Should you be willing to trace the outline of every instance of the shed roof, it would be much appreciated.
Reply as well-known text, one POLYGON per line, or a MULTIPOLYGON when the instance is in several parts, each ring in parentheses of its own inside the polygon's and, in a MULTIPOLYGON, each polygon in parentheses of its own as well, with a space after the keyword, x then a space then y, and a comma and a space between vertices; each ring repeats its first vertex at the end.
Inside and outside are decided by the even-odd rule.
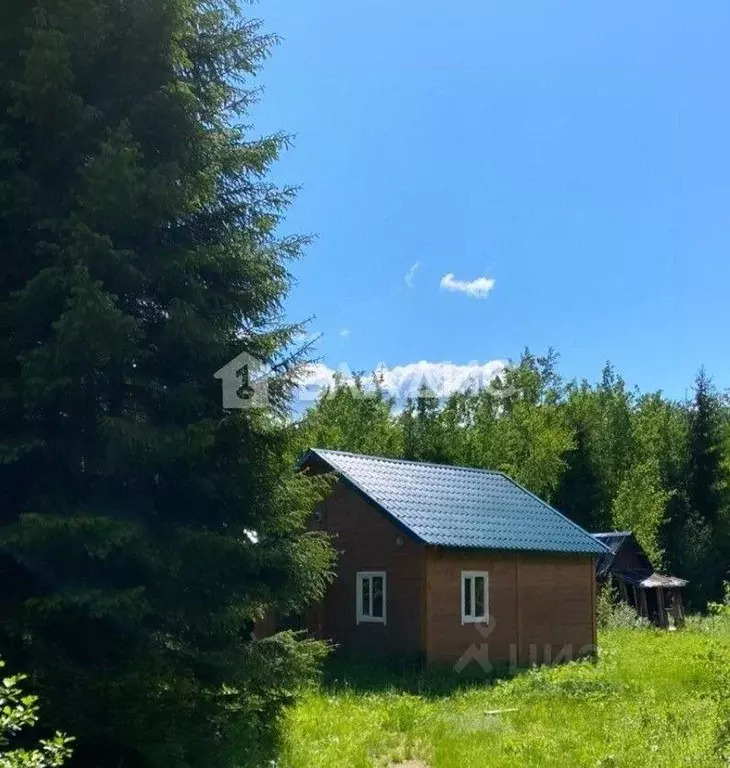
POLYGON ((615 575, 630 584, 643 588, 680 588, 684 587, 688 584, 687 580, 654 572, 638 571, 619 571, 615 575))
POLYGON ((300 467, 314 456, 319 458, 415 537, 427 544, 448 547, 602 555, 608 552, 605 546, 579 526, 501 472, 393 459, 321 449, 311 449, 300 461, 300 467))
POLYGON ((611 531, 591 534, 599 541, 608 547, 610 551, 596 559, 597 576, 604 576, 609 572, 628 583, 638 587, 647 588, 680 588, 686 586, 688 580, 655 572, 651 567, 629 570, 617 570, 611 571, 619 551, 630 541, 646 561, 647 567, 651 565, 647 556, 631 532, 621 531, 611 531))

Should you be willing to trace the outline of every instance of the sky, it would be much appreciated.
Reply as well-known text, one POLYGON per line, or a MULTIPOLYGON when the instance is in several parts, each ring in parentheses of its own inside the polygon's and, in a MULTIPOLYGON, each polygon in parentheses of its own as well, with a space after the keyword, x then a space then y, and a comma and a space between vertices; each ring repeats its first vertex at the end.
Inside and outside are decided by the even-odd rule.
POLYGON ((382 365, 395 376, 433 369, 458 378, 465 366, 490 371, 497 361, 518 358, 525 345, 538 354, 555 347, 564 377, 595 380, 608 359, 630 385, 684 399, 700 365, 705 364, 720 390, 730 386, 728 287, 730 280, 730 46, 730 4, 727 0, 616 2, 432 0, 262 0, 247 9, 283 38, 257 80, 266 89, 252 116, 257 132, 290 132, 295 141, 274 168, 274 179, 303 187, 282 231, 316 234, 303 259, 291 268, 296 282, 285 306, 289 320, 310 319, 309 332, 323 335, 315 347, 323 369, 369 370, 382 365))

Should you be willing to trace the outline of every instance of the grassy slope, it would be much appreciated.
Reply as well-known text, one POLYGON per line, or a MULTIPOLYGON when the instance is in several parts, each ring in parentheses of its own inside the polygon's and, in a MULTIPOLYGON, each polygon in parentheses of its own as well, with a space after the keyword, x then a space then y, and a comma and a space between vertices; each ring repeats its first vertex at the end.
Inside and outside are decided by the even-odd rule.
POLYGON ((533 670, 490 685, 404 675, 390 677, 387 686, 355 676, 355 681, 330 683, 311 693, 287 715, 281 763, 282 768, 351 768, 387 765, 412 758, 435 768, 483 766, 513 768, 521 766, 661 767, 730 767, 730 627, 729 622, 717 622, 712 630, 689 629, 673 633, 650 630, 611 630, 600 635, 600 661, 533 670), (490 709, 517 708, 516 712, 485 714, 490 709))

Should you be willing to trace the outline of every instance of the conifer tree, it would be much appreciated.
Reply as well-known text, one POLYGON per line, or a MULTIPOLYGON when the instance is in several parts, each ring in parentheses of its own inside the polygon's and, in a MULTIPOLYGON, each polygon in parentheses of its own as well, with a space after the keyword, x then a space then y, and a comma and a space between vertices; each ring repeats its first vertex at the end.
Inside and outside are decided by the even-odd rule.
POLYGON ((298 327, 282 322, 281 307, 289 282, 287 263, 301 252, 302 238, 279 238, 276 227, 293 193, 267 181, 267 171, 286 141, 282 136, 256 138, 246 125, 246 110, 254 95, 248 84, 274 40, 223 0, 5 0, 0 15, 0 491, 2 560, 0 638, 13 665, 27 670, 52 722, 77 735, 77 756, 91 765, 210 766, 258 763, 281 706, 309 673, 319 648, 287 636, 253 643, 250 628, 271 607, 293 612, 323 593, 331 558, 327 542, 305 533, 305 522, 318 489, 292 474, 286 458, 289 439, 275 414, 284 412, 298 356, 288 351, 298 327), (223 412, 216 370, 243 351, 278 369, 270 388, 272 411, 223 412))
POLYGON ((688 493, 691 507, 702 520, 714 527, 723 514, 725 484, 723 480, 722 453, 722 436, 720 418, 720 402, 706 370, 702 367, 698 372, 695 382, 695 394, 689 422, 688 481, 688 493))
POLYGON ((566 453, 566 467, 556 490, 553 505, 571 519, 587 530, 594 532, 605 529, 610 526, 610 520, 602 518, 602 487, 589 441, 588 431, 584 423, 579 422, 574 427, 575 445, 566 453))
POLYGON ((689 591, 694 605, 703 606, 708 600, 721 599, 723 579, 727 577, 729 504, 728 499, 728 480, 726 466, 723 461, 722 402, 703 366, 695 379, 695 396, 689 411, 689 421, 686 478, 687 515, 680 532, 680 562, 691 581, 689 591))

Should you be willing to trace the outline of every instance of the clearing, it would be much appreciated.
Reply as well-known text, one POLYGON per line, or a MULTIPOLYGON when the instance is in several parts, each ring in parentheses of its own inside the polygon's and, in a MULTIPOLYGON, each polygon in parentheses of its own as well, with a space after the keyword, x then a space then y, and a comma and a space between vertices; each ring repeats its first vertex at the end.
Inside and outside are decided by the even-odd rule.
POLYGON ((612 630, 601 632, 599 661, 535 669, 487 684, 450 673, 419 673, 402 669, 387 672, 353 665, 328 674, 327 680, 288 712, 279 764, 283 768, 363 768, 372 766, 422 768, 447 768, 544 766, 606 768, 674 768, 678 766, 717 768, 730 766, 730 621, 716 616, 675 632, 647 629, 612 630))

